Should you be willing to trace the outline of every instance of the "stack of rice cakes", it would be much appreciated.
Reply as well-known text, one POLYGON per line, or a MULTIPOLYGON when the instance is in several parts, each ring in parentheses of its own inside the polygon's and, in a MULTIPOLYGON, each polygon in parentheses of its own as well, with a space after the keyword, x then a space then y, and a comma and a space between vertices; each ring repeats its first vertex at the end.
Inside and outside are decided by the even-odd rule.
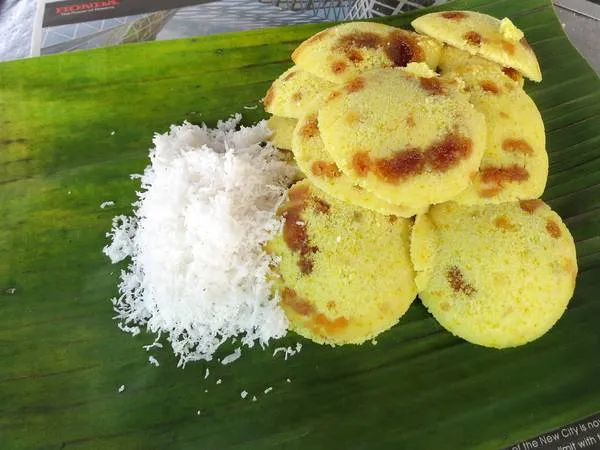
POLYGON ((543 121, 535 104, 523 89, 524 77, 541 82, 541 72, 534 53, 521 32, 510 21, 464 10, 427 14, 411 23, 417 33, 379 24, 360 22, 343 24, 322 31, 301 44, 292 55, 295 65, 275 81, 263 99, 276 147, 291 151, 305 179, 290 188, 289 199, 279 210, 284 219, 283 233, 268 244, 269 251, 281 259, 273 274, 291 329, 316 342, 331 344, 362 343, 394 325, 418 295, 439 323, 452 333, 475 344, 497 348, 520 346, 541 336, 559 320, 573 294, 578 269, 573 239, 559 216, 540 200, 549 173, 543 121))

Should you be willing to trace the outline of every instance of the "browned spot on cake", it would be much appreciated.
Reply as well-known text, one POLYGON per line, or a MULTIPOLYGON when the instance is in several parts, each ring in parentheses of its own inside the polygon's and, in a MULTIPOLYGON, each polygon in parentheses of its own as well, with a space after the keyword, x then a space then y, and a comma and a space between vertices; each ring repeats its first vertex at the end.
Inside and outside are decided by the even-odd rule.
POLYGON ((492 81, 490 80, 484 80, 479 83, 481 88, 486 92, 492 93, 497 95, 500 91, 499 87, 492 81))
POLYGON ((504 67, 502 70, 504 74, 510 78, 515 81, 519 81, 521 77, 520 73, 516 70, 512 68, 508 67, 504 67))
POLYGON ((490 166, 480 169, 481 178, 484 183, 493 183, 501 186, 504 182, 521 182, 526 181, 529 177, 529 172, 524 168, 516 164, 511 166, 501 167, 490 166))
POLYGON ((409 177, 420 174, 428 167, 439 172, 444 172, 458 164, 472 152, 472 140, 457 133, 453 132, 447 134, 444 138, 424 149, 410 148, 395 152, 390 158, 380 158, 372 161, 366 153, 357 161, 352 163, 355 169, 360 168, 357 172, 366 174, 369 170, 373 170, 378 177, 388 183, 397 183, 409 177))
POLYGON ((424 53, 414 37, 399 30, 390 33, 386 41, 384 50, 388 58, 395 66, 404 67, 411 62, 419 62, 424 60, 424 53))
POLYGON ((412 128, 416 125, 416 123, 412 114, 411 114, 407 117, 406 122, 407 127, 412 128))
POLYGON ((311 167, 311 171, 314 175, 319 177, 334 178, 341 176, 341 173, 337 165, 333 162, 318 160, 312 163, 311 167))
POLYGON ((341 92, 339 91, 332 91, 328 96, 326 100, 326 102, 329 102, 337 98, 341 95, 341 92))
POLYGON ((301 255, 298 261, 298 266, 300 269, 301 273, 307 275, 311 273, 312 273, 314 266, 314 262, 312 259, 305 255, 301 255))
POLYGON ((362 62, 364 58, 362 54, 359 50, 352 48, 345 50, 346 55, 351 62, 356 63, 362 62))
POLYGON ((319 198, 315 198, 314 201, 314 210, 322 214, 328 214, 330 210, 331 206, 329 203, 324 200, 319 198))
POLYGON ((424 55, 416 40, 412 36, 405 32, 399 31, 393 31, 385 38, 377 34, 370 32, 359 32, 348 35, 340 39, 337 48, 342 49, 350 61, 355 62, 361 62, 364 57, 357 49, 361 48, 366 49, 373 49, 382 48, 391 62, 396 66, 405 66, 410 62, 424 60, 424 55))
POLYGON ((304 211, 309 194, 309 189, 305 186, 292 186, 288 192, 289 200, 281 214, 284 218, 283 237, 285 243, 291 251, 300 254, 298 265, 302 274, 308 274, 312 272, 313 266, 312 255, 318 251, 317 247, 311 246, 308 235, 306 225, 302 218, 302 212, 304 211))
POLYGON ((550 219, 548 219, 546 223, 546 229, 550 235, 554 238, 559 239, 562 233, 558 224, 554 221, 550 219))
POLYGON ((573 281, 576 279, 577 273, 577 265, 575 261, 571 258, 565 257, 563 257, 561 268, 570 274, 573 281))
POLYGON ((325 335, 334 335, 340 332, 345 329, 348 325, 348 319, 342 317, 338 317, 334 319, 329 319, 323 314, 320 313, 315 315, 312 321, 312 325, 313 331, 315 331, 319 334, 323 335, 323 331, 325 335))
POLYGON ((456 292, 461 292, 469 296, 470 296, 476 292, 475 288, 469 284, 465 281, 462 273, 457 266, 451 266, 446 273, 446 277, 452 289, 456 292))
POLYGON ((362 48, 369 48, 371 49, 376 48, 382 45, 383 41, 382 37, 380 35, 370 32, 357 32, 344 36, 339 40, 338 47, 343 49, 362 48))
POLYGON ((294 185, 289 189, 288 194, 289 202, 290 204, 295 203, 301 203, 305 202, 308 198, 310 194, 308 186, 302 185, 294 185))
POLYGON ((368 152, 354 152, 352 159, 352 166, 355 172, 359 176, 364 177, 368 174, 371 165, 371 161, 368 152))
POLYGON ((480 197, 485 198, 489 198, 493 197, 497 195, 503 190, 503 186, 498 185, 490 188, 484 188, 479 190, 478 193, 480 197))
POLYGON ((457 133, 449 133, 440 141, 435 143, 426 150, 426 157, 429 164, 434 170, 444 172, 456 165, 463 159, 469 156, 472 151, 472 140, 457 133))
POLYGON ((426 78, 428 77, 420 77, 420 83, 421 87, 433 95, 441 95, 445 94, 445 90, 442 82, 438 78, 434 77, 426 78))
POLYGON ((519 139, 510 138, 504 140, 502 144, 502 149, 508 152, 515 153, 520 153, 530 155, 534 154, 533 148, 523 139, 519 138, 519 139))
POLYGON ((297 102, 301 100, 302 98, 302 93, 299 91, 296 92, 291 96, 292 100, 297 102))
POLYGON ((467 42, 468 43, 472 45, 480 45, 483 41, 483 37, 478 33, 474 31, 468 31, 470 32, 465 33, 464 38, 467 42))
POLYGON ((319 135, 318 123, 316 115, 312 115, 309 119, 305 121, 304 125, 302 127, 301 132, 302 136, 306 139, 310 139, 315 137, 319 135))
POLYGON ((352 218, 353 222, 361 222, 363 218, 363 214, 359 211, 354 211, 352 215, 352 218))
POLYGON ((502 41, 502 46, 505 51, 510 54, 513 55, 515 52, 516 47, 515 47, 514 43, 506 41, 502 41))
POLYGON ((353 79, 347 83, 345 87, 347 91, 347 92, 351 93, 356 92, 363 89, 365 86, 365 79, 360 76, 353 79))
POLYGON ((287 306, 297 313, 304 316, 310 316, 316 312, 314 305, 307 300, 299 296, 295 290, 286 287, 282 290, 281 297, 281 301, 282 305, 287 306))
POLYGON ((395 215, 389 215, 388 217, 388 221, 393 224, 394 223, 398 220, 398 217, 395 215))
POLYGON ((331 66, 331 69, 334 74, 339 74, 343 73, 346 69, 347 67, 347 63, 343 61, 339 60, 338 61, 334 61, 331 66))
POLYGON ((446 312, 450 310, 450 304, 446 302, 442 302, 440 305, 440 309, 443 311, 447 311, 446 312))
POLYGON ((510 117, 506 112, 502 111, 499 114, 501 118, 508 119, 510 117))
POLYGON ((297 71, 291 71, 291 72, 287 74, 284 78, 284 81, 287 81, 294 77, 297 73, 297 71))
POLYGON ((333 301, 329 301, 327 304, 327 308, 330 310, 334 310, 336 307, 336 303, 333 301))
POLYGON ((352 125, 358 122, 358 121, 360 117, 358 113, 354 111, 350 111, 345 115, 345 119, 348 124, 352 125))
POLYGON ((461 20, 467 17, 467 14, 461 11, 449 11, 441 13, 441 17, 451 20, 461 20))
POLYGON ((356 32, 349 35, 343 36, 338 42, 335 48, 337 49, 341 49, 349 60, 354 63, 359 63, 363 61, 364 57, 359 48, 368 49, 373 49, 382 46, 382 38, 377 34, 370 32, 356 32))
POLYGON ((542 200, 538 199, 531 199, 527 200, 521 200, 519 203, 520 208, 525 211, 531 214, 532 213, 539 207, 543 206, 544 202, 542 200))
POLYGON ((495 226, 500 229, 506 231, 514 231, 516 230, 516 226, 512 223, 510 221, 505 215, 504 215, 496 217, 494 222, 495 226))
POLYGON ((376 160, 373 166, 373 170, 378 177, 390 183, 394 183, 409 177, 421 173, 425 167, 426 161, 425 156, 423 152, 415 149, 398 152, 390 158, 383 158, 376 160))
POLYGON ((275 94, 274 89, 273 87, 270 87, 265 96, 263 99, 263 103, 265 107, 269 107, 271 104, 273 100, 275 94))

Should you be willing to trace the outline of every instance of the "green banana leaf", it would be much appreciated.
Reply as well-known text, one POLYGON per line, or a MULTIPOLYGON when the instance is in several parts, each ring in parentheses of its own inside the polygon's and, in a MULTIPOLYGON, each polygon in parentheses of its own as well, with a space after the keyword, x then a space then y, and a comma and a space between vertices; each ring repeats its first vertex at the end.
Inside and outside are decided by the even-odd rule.
MULTIPOLYGON (((600 406, 600 80, 565 37, 549 0, 459 0, 446 7, 481 11, 500 17, 509 16, 522 28, 541 61, 545 81, 525 86, 540 108, 546 125, 551 174, 544 198, 564 217, 577 242, 580 271, 575 296, 563 318, 546 336, 522 348, 500 351, 473 346, 445 332, 417 301, 398 325, 378 338, 378 344, 332 348, 315 345, 292 334, 267 349, 243 349, 242 359, 230 365, 195 363, 179 370, 169 348, 151 350, 161 367, 150 366, 144 346, 155 338, 143 333, 134 338, 117 329, 109 299, 115 295, 120 267, 112 266, 101 253, 113 215, 130 213, 138 183, 127 176, 144 168, 153 133, 185 120, 211 124, 240 110, 248 124, 263 117, 262 107, 248 111, 242 107, 256 105, 272 80, 291 64, 289 55, 298 43, 327 25, 297 26, 150 44, 135 44, 0 64, 0 449, 299 448, 306 449, 381 448, 408 449, 499 448, 598 411, 600 406), (302 352, 286 361, 273 348, 302 342, 302 352), (115 207, 100 210, 100 203, 115 200, 115 207)), ((408 27, 413 14, 383 20, 389 24, 408 27)))

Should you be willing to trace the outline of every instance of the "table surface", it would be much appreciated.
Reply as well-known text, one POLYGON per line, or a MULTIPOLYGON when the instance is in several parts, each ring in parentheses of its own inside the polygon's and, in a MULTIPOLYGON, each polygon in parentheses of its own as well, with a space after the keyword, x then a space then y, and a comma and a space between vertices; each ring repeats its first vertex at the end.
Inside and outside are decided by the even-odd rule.
POLYGON ((582 55, 587 59, 596 71, 600 73, 600 4, 598 4, 584 0, 554 0, 555 8, 569 38, 582 55))

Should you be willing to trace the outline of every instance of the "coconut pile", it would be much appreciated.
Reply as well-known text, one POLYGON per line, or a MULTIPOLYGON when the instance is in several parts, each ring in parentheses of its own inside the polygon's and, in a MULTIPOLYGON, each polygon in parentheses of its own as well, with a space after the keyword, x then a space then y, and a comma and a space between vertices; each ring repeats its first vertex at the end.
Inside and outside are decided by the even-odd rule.
POLYGON ((239 114, 227 121, 219 122, 215 129, 187 124, 172 127, 168 133, 154 135, 149 164, 140 177, 141 188, 131 216, 118 216, 113 219, 112 229, 107 235, 111 241, 103 250, 114 264, 128 259, 127 268, 121 272, 118 297, 112 299, 120 329, 136 335, 144 328, 169 342, 182 367, 189 361, 211 360, 221 344, 234 337, 250 348, 256 343, 262 346, 286 333, 288 323, 267 277, 270 266, 277 263, 262 248, 281 228, 283 220, 275 215, 296 172, 268 140, 270 132, 264 121, 252 127, 238 127, 241 118, 239 114))

